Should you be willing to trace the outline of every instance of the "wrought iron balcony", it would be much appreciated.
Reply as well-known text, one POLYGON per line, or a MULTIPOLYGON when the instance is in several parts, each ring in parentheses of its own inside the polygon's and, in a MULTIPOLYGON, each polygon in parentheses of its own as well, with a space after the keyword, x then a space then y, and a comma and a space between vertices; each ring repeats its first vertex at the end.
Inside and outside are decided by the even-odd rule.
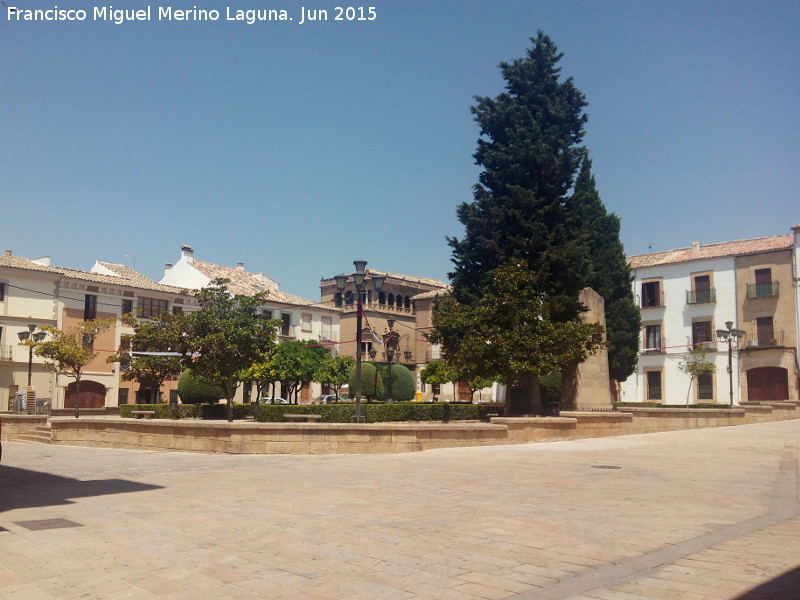
POLYGON ((716 302, 716 292, 715 288, 704 290, 687 290, 686 294, 687 298, 687 304, 697 304, 712 303, 716 302))
POLYGON ((765 283, 747 284, 746 296, 748 299, 755 298, 762 298, 778 296, 779 294, 779 281, 772 281, 774 282, 765 283))

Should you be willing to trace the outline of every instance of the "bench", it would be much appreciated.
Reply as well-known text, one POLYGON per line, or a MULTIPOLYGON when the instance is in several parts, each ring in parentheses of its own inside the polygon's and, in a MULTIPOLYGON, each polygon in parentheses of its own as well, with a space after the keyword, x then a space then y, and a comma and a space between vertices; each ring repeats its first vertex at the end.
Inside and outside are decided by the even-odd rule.
POLYGON ((286 421, 293 422, 298 422, 304 420, 307 422, 315 422, 321 420, 322 416, 315 414, 284 414, 283 416, 286 421))
POLYGON ((132 418, 133 417, 138 419, 143 418, 148 419, 153 418, 154 414, 155 414, 154 411, 131 411, 132 418))

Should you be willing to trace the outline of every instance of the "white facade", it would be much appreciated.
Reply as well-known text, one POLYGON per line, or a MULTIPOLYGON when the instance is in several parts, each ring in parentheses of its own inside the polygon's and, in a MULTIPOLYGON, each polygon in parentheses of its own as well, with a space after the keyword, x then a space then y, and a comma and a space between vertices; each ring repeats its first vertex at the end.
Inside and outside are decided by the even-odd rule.
MULTIPOLYGON (((641 310, 642 324, 639 362, 635 373, 621 384, 620 400, 624 402, 654 401, 666 404, 686 404, 688 392, 689 403, 728 403, 730 398, 727 344, 716 342, 715 330, 726 328, 725 322, 730 321, 737 327, 736 266, 734 256, 722 257, 633 269, 633 291, 641 310), (701 342, 707 350, 707 360, 715 365, 716 371, 702 387, 695 381, 689 394, 690 377, 679 370, 679 366, 693 346, 701 342), (705 281, 710 285, 706 292, 705 281)), ((738 353, 733 351, 733 403, 739 404, 738 380, 738 353)))

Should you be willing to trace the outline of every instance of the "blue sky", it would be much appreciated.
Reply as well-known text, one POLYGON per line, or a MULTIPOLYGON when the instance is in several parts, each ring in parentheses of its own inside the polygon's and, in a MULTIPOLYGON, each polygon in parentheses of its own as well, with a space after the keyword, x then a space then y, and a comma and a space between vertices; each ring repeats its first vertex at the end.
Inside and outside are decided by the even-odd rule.
MULTIPOLYGON (((470 112, 474 95, 496 95, 504 87, 497 63, 523 56, 538 28, 548 34, 565 54, 561 69, 589 99, 587 136, 598 187, 607 208, 622 218, 622 240, 629 254, 750 237, 783 234, 800 221, 800 125, 800 2, 767 2, 409 1, 372 1, 378 18, 370 22, 333 22, 335 2, 238 0, 153 3, 152 21, 117 24, 90 20, 96 0, 61 0, 57 7, 88 10, 85 22, 16 22, 0 11, 0 140, 0 193, 3 248, 30 259, 49 254, 57 266, 87 269, 98 259, 127 264, 158 280, 166 262, 177 262, 181 243, 193 245, 197 259, 267 273, 287 292, 318 300, 320 277, 351 271, 353 258, 365 258, 373 268, 446 280, 451 254, 444 237, 462 235, 455 208, 470 197, 479 172, 472 157, 478 133, 470 112), (225 21, 225 9, 285 8, 295 21, 247 24, 225 21), (217 22, 168 22, 155 20, 156 6, 221 10, 217 22), (330 21, 299 25, 300 7, 329 10, 330 21)), ((44 0, 16 0, 19 8, 53 8, 44 0)), ((113 3, 114 8, 144 8, 146 0, 113 3)))

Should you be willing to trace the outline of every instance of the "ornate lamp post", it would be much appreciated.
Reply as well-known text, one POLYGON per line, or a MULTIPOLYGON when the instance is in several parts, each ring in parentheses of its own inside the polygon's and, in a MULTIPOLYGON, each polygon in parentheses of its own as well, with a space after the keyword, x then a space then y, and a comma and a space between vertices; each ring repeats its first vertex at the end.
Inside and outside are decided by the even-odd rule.
MULTIPOLYGON (((344 290, 348 279, 352 277, 356 290, 356 304, 357 308, 356 331, 356 412, 354 420, 362 423, 364 419, 361 413, 361 396, 362 382, 361 377, 362 355, 362 327, 363 311, 362 298, 365 291, 366 269, 367 261, 361 260, 354 260, 355 272, 350 275, 341 274, 335 276, 336 285, 341 294, 344 290)), ((377 292, 381 291, 386 277, 377 275, 371 275, 371 279, 377 292)))
POLYGON ((728 320, 725 324, 727 329, 720 329, 716 330, 716 334, 718 341, 727 342, 728 348, 728 365, 729 383, 730 397, 729 404, 731 408, 733 405, 733 382, 732 359, 732 343, 736 342, 738 347, 738 342, 746 333, 742 330, 733 328, 733 322, 728 320))
POLYGON ((385 350, 384 355, 388 363, 388 381, 386 399, 386 403, 394 403, 394 397, 392 383, 392 365, 400 337, 398 333, 393 330, 395 319, 389 317, 387 324, 389 328, 389 332, 383 335, 385 350))
POLYGON ((36 344, 42 341, 47 334, 43 331, 36 331, 37 327, 35 324, 28 324, 28 331, 21 331, 17 334, 21 343, 28 346, 29 350, 29 355, 27 381, 27 387, 31 388, 32 376, 32 361, 33 351, 36 344))

